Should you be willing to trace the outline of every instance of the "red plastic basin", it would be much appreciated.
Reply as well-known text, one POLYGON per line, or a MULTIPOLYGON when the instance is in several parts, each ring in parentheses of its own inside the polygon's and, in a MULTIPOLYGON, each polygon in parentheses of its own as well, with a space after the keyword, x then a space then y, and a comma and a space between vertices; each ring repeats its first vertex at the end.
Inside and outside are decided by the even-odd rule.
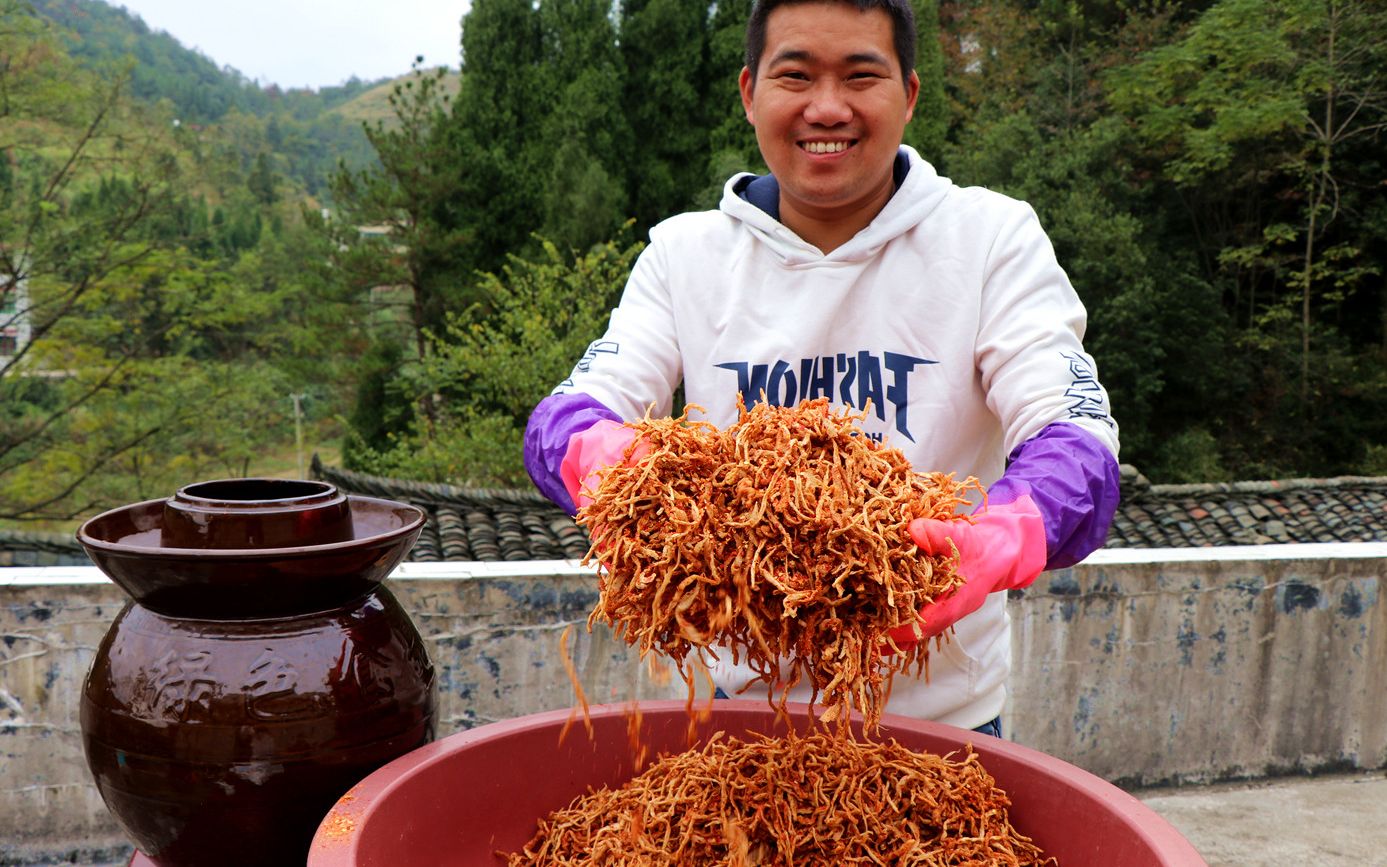
MULTIPOLYGON (((566 711, 543 713, 500 722, 452 735, 405 755, 368 776, 337 803, 316 832, 307 867, 441 867, 502 864, 496 851, 518 852, 537 830, 537 821, 595 786, 619 785, 633 776, 625 704, 592 708, 593 739, 577 720, 561 745, 558 736, 570 714, 566 711)), ((1011 818, 1015 826, 1066 867, 1206 867, 1206 862, 1170 824, 1129 794, 1082 769, 1026 747, 959 728, 887 714, 880 733, 915 749, 945 754, 972 743, 980 761, 1012 799, 1011 818)), ((784 733, 770 708, 762 701, 722 700, 712 702, 711 719, 699 724, 700 737, 721 729, 739 738, 751 732, 784 733)), ((656 753, 684 751, 688 722, 683 701, 641 703, 643 741, 656 753)), ((792 706, 792 717, 799 726, 808 719, 804 706, 792 706)))

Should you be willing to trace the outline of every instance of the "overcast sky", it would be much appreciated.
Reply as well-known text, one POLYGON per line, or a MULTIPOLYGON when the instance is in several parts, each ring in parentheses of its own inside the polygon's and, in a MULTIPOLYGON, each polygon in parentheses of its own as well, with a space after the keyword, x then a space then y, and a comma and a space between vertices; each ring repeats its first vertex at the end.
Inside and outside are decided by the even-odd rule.
POLYGON ((220 66, 232 66, 250 79, 287 88, 335 86, 354 76, 368 80, 407 73, 415 56, 423 54, 427 66, 445 65, 456 68, 459 61, 460 22, 471 0, 237 0, 231 3, 208 0, 106 0, 140 16, 152 29, 165 31, 189 48, 196 48, 220 66))

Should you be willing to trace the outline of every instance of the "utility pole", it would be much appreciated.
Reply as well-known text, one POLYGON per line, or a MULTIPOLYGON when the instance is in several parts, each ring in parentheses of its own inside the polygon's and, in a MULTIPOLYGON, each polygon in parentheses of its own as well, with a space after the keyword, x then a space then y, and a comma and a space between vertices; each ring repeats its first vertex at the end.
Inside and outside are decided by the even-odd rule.
POLYGON ((307 395, 300 393, 290 395, 294 405, 295 431, 298 479, 305 479, 305 473, 303 447, 302 416, 302 401, 307 395))

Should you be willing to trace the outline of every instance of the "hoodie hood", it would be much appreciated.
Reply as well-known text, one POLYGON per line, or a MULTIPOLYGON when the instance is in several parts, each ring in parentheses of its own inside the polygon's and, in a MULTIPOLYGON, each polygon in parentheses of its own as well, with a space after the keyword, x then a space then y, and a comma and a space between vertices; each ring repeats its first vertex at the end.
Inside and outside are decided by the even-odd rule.
MULTIPOLYGON (((908 168, 895 193, 873 220, 846 243, 827 254, 801 238, 769 212, 771 203, 765 199, 770 186, 754 182, 773 178, 740 173, 732 177, 725 186, 719 209, 726 215, 743 223, 750 232, 770 247, 787 266, 858 262, 873 257, 883 245, 919 224, 944 201, 953 186, 951 181, 938 175, 934 168, 911 147, 902 144, 898 153, 908 161, 908 168)), ((779 212, 777 200, 772 210, 779 212)))

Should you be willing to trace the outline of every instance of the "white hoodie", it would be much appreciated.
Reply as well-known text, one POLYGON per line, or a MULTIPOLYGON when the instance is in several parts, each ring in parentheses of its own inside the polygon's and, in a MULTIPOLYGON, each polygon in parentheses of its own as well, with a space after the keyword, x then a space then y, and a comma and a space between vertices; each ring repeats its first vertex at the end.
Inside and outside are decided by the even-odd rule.
MULTIPOLYGON (((959 188, 905 146, 911 167, 899 189, 870 224, 827 256, 735 191, 744 174, 729 180, 718 211, 682 214, 655 226, 602 339, 596 342, 556 393, 585 392, 628 420, 671 412, 673 392, 682 380, 686 402, 706 408, 706 420, 723 427, 735 421, 738 390, 746 393, 748 406, 765 391, 771 403, 786 405, 827 394, 838 407, 872 408, 863 426, 869 435, 903 451, 916 469, 975 476, 987 486, 1002 476, 1007 453, 1054 421, 1078 423, 1117 454, 1117 431, 1091 358, 1081 346, 1087 316, 1030 206, 980 188, 959 188)), ((901 676, 893 686, 888 711, 973 728, 998 717, 1004 703, 1011 644, 1004 594, 996 593, 979 610, 958 623, 951 641, 931 653, 929 683, 901 676)), ((726 651, 712 668, 716 684, 734 696, 753 678, 749 667, 732 665, 726 651)), ((791 700, 808 700, 807 686, 792 691, 791 700)), ((743 695, 764 695, 766 687, 757 683, 743 695)))

